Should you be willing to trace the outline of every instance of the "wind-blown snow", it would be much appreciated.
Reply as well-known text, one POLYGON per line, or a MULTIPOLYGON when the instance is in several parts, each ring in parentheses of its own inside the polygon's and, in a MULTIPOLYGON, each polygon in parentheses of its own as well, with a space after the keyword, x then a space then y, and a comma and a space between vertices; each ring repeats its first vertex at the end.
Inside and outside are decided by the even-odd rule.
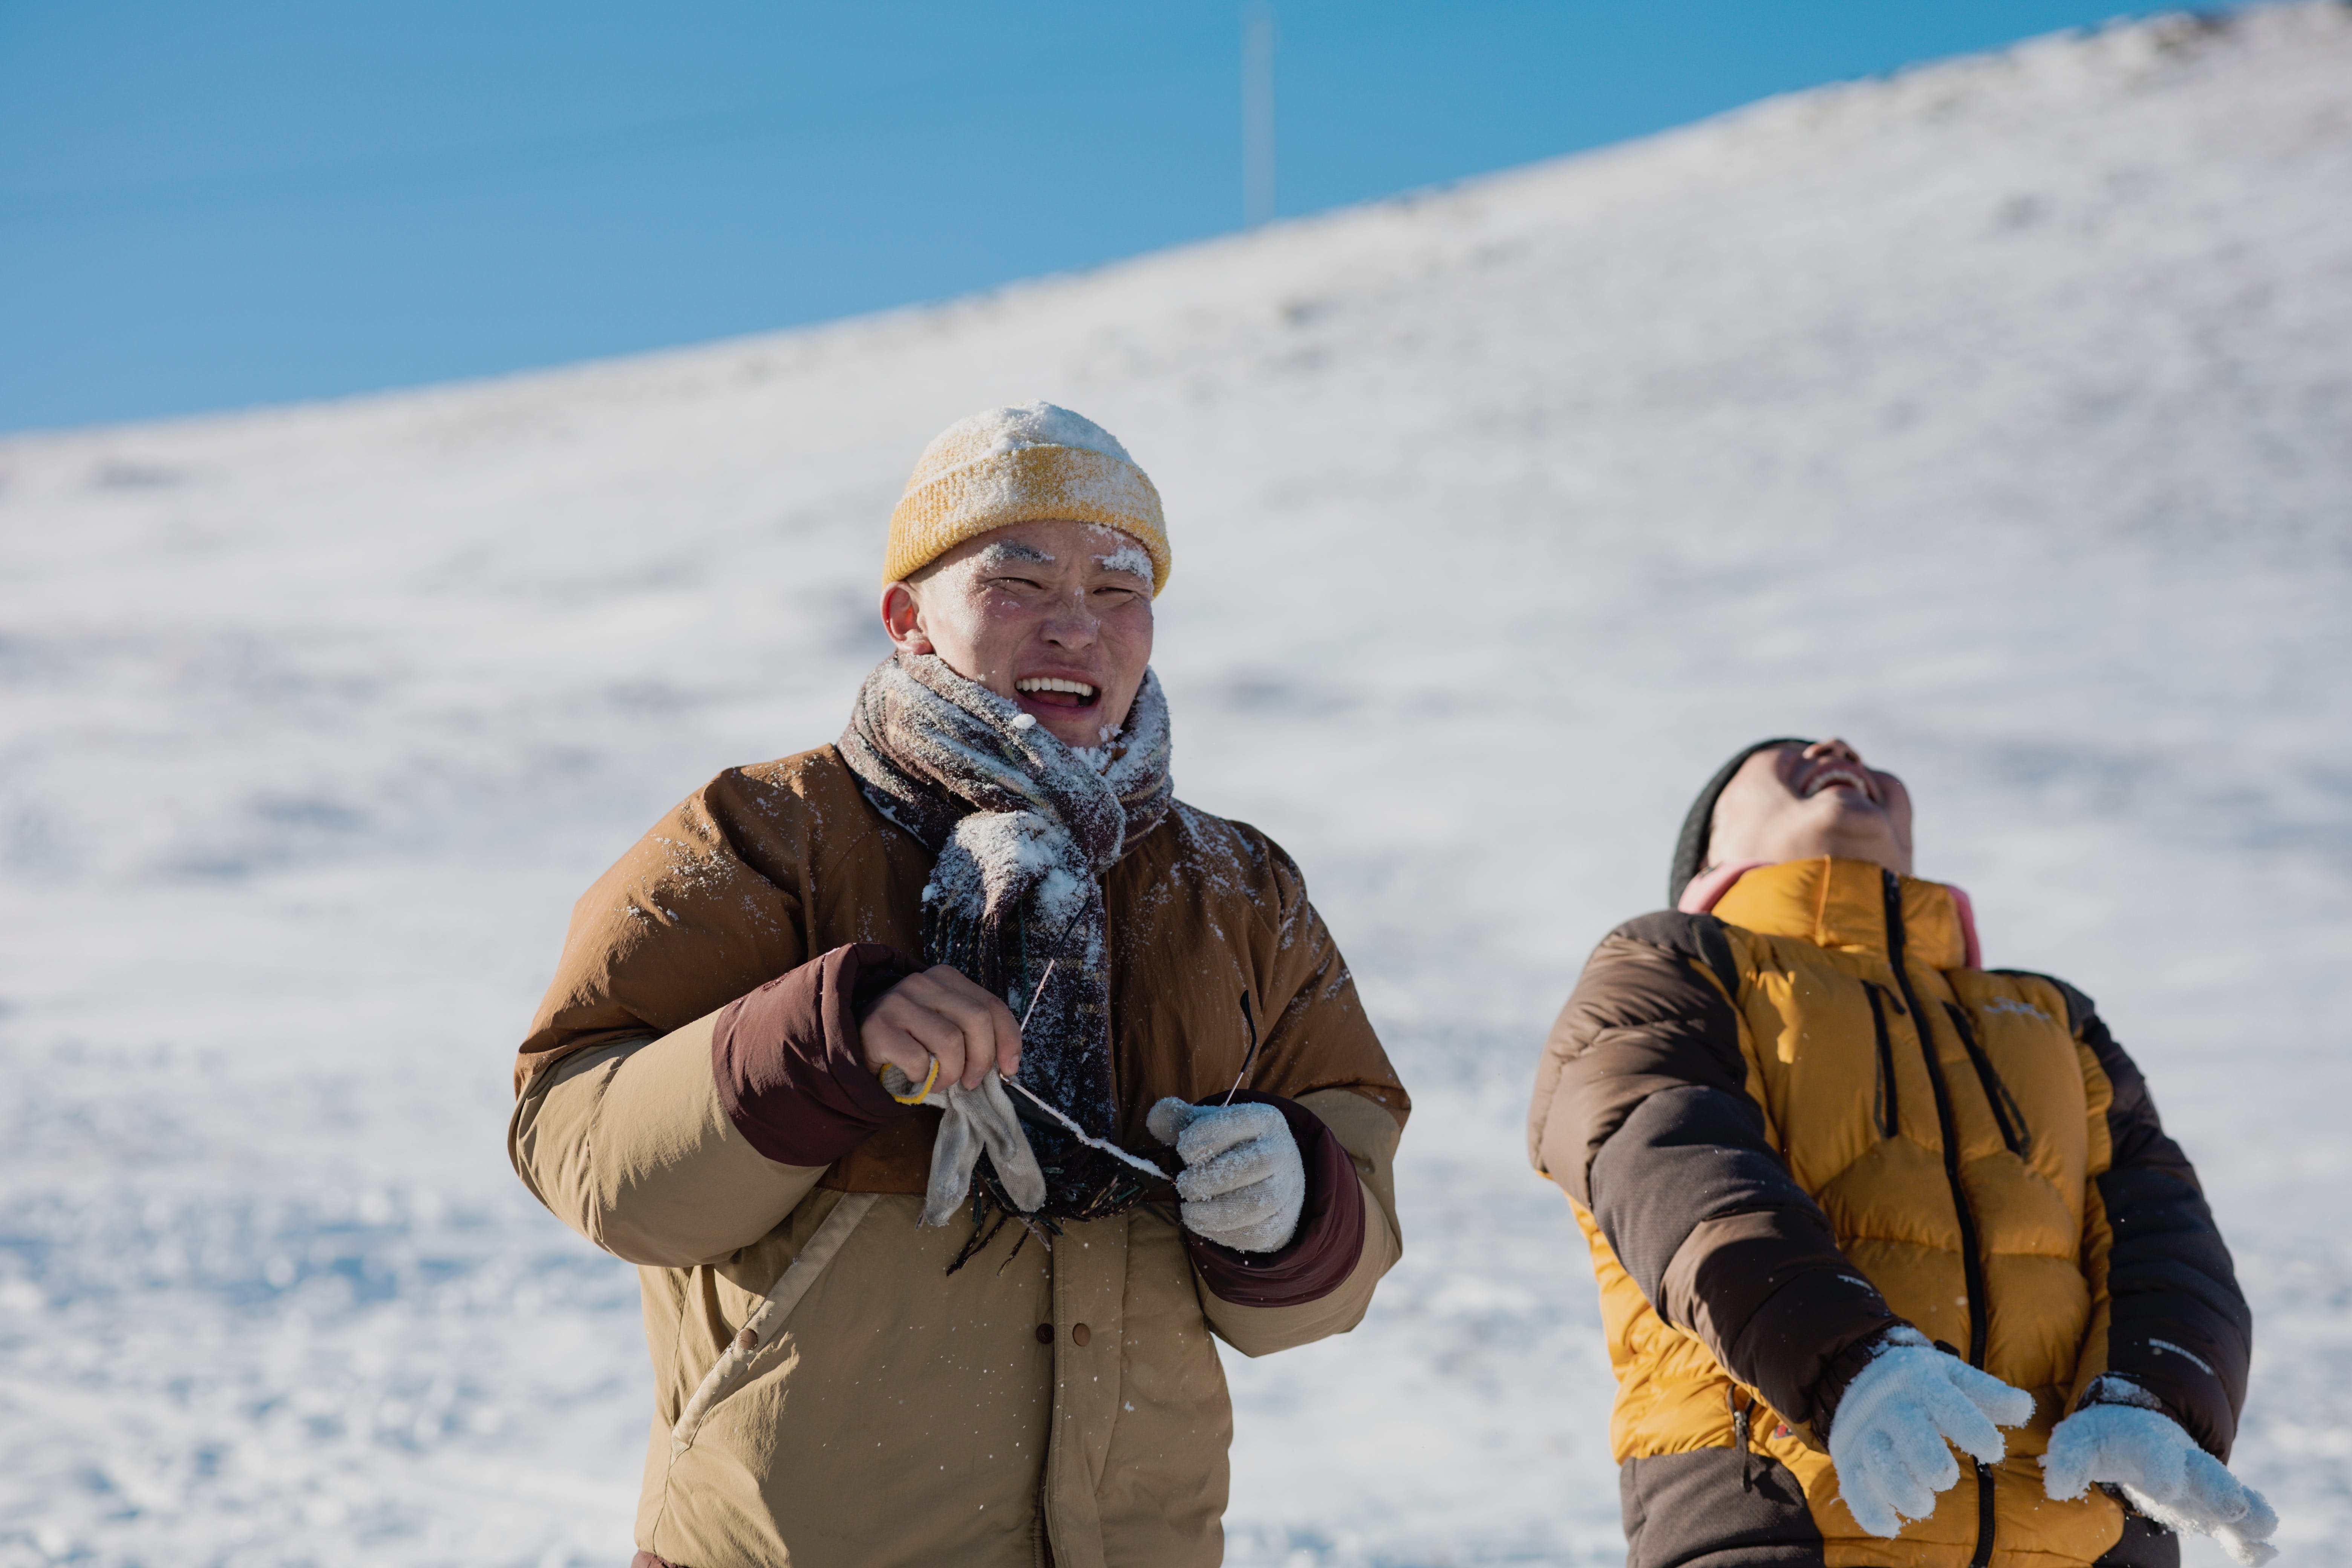
POLYGON ((2280 1507, 2287 1563, 2326 1563, 2352 1529, 2352 1250, 2338 1195, 2352 1174, 2352 12, 2305 5, 2135 26, 1785 100, 1627 148, 941 308, 549 375, 311 408, 0 442, 0 1563, 621 1563, 649 1414, 634 1279, 534 1206, 503 1161, 510 1053, 552 964, 571 900, 667 806, 719 768, 829 741, 884 643, 873 622, 883 525, 915 454, 950 418, 1043 392, 1146 454, 1181 562, 1159 630, 1183 797, 1266 827, 1299 858, 1419 1101, 1399 1173, 1408 1255, 1355 1334, 1231 1371, 1238 1401, 1232 1555, 1242 1563, 1614 1563, 1621 1552, 1594 1293, 1562 1200, 1524 1169, 1519 1126, 1536 1046, 1593 941, 1658 903, 1679 815, 1718 759, 1759 734, 1841 731, 1912 784, 1923 868, 1971 889, 1990 962, 2059 972, 2097 997, 2204 1173, 2261 1320, 2240 1469, 2280 1507))

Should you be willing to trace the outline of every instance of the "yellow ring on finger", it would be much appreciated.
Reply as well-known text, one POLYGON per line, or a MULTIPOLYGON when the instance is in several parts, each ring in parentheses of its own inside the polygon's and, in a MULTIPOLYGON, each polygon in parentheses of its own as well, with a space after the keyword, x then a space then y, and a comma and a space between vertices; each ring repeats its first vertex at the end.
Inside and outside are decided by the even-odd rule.
POLYGON ((929 1058, 929 1065, 926 1079, 921 1085, 911 1093, 903 1095, 886 1090, 896 1102, 908 1105, 919 1104, 924 1100, 936 1084, 940 1075, 940 1060, 934 1056, 929 1058))

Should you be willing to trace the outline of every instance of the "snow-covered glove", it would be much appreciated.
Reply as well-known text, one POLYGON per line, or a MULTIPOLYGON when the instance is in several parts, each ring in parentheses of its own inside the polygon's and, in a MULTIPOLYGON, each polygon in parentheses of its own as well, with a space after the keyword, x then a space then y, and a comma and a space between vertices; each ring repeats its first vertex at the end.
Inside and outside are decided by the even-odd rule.
POLYGON ((901 1101, 939 1107, 946 1112, 934 1142, 924 1209, 918 1224, 927 1227, 945 1226, 953 1219, 970 1195, 974 1171, 982 1152, 987 1153, 1007 1196, 1024 1212, 1033 1212, 1045 1204, 1045 1182, 999 1072, 992 1067, 977 1088, 966 1089, 957 1080, 935 1087, 919 1101, 908 1100, 915 1087, 896 1065, 886 1065, 880 1075, 883 1088, 901 1101))
POLYGON ((2241 1482, 2161 1410, 2139 1404, 2154 1397, 2111 1376, 2100 1381, 2110 1394, 2131 1402, 2087 1404, 2056 1426, 2042 1460, 2047 1494, 2055 1500, 2081 1497, 2093 1483, 2115 1484, 2141 1513, 2170 1531, 2210 1535, 2239 1563, 2257 1568, 2277 1555, 2270 1541, 2280 1521, 2263 1497, 2241 1482))
POLYGON ((1831 1426, 1828 1446, 1843 1500, 1861 1527, 1873 1535, 1890 1538, 1898 1534, 1906 1519, 1925 1518, 1935 1510, 1935 1495, 1954 1486, 1961 1474, 1953 1447, 1989 1465, 2001 1459, 2007 1447, 1998 1427, 2021 1426, 2032 1416, 2033 1397, 1938 1349, 1915 1328, 1892 1329, 1839 1399, 1831 1426))
POLYGON ((1199 1236, 1244 1253, 1277 1251, 1293 1238, 1303 1207, 1306 1182, 1302 1153, 1280 1110, 1261 1102, 1202 1107, 1170 1096, 1160 1100, 1147 1116, 1147 1128, 1156 1139, 1175 1148, 1185 1166, 1176 1178, 1182 1225, 1199 1236))

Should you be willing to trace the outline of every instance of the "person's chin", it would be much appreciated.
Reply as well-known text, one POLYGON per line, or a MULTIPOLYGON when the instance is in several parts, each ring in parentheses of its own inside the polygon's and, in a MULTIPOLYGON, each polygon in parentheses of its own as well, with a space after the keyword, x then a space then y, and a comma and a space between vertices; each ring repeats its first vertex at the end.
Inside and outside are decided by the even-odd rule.
POLYGON ((1909 859, 1884 820, 1874 822, 1851 822, 1841 825, 1845 830, 1827 837, 1824 847, 1829 854, 1840 858, 1869 861, 1895 869, 1909 859))
POLYGON ((1889 819, 1884 807, 1865 796, 1845 790, 1834 790, 1814 796, 1810 804, 1815 807, 1817 817, 1836 829, 1844 829, 1867 834, 1884 831, 1889 819))

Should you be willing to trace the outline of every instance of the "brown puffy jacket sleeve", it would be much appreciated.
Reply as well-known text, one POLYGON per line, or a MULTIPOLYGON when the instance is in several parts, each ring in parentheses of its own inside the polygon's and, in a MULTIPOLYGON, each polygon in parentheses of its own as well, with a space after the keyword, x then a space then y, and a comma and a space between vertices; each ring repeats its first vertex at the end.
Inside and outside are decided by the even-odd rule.
POLYGON ((733 1127, 764 1156, 783 1165, 823 1166, 838 1159, 887 1123, 912 1113, 885 1092, 864 1058, 858 1021, 888 989, 919 969, 883 943, 844 944, 767 983, 719 1010, 712 1028, 711 1068, 716 1092, 733 1127))
POLYGON ((1653 1308, 1668 1322, 1696 1335, 1733 1377, 1757 1389, 1783 1420, 1823 1433, 1831 1407, 1868 1342, 1900 1321, 1839 1247, 1825 1214, 1795 1180, 1769 1139, 1763 1110, 1749 1092, 1732 997, 1738 979, 1720 923, 1709 916, 1664 912, 1627 922, 1600 943, 1552 1030, 1539 1068, 1529 1122, 1530 1159, 1584 1208, 1653 1308))
POLYGON ((698 1019, 810 958, 799 879, 783 835, 761 830, 792 815, 798 804, 785 790, 745 769, 729 769, 682 802, 582 895, 572 912, 558 972, 519 1051, 516 1089, 572 1052, 616 1039, 666 1034, 698 1019))
MULTIPOLYGON (((1183 1240, 1200 1283, 1202 1310, 1218 1336, 1246 1355, 1264 1355, 1352 1329, 1368 1310, 1376 1284, 1402 1254, 1393 1187, 1393 1159, 1410 1107, 1365 1016, 1343 955, 1307 892, 1304 878, 1287 854, 1251 828, 1225 825, 1254 859, 1253 930, 1244 936, 1265 1016, 1263 1042, 1234 1100, 1273 1104, 1282 1111, 1300 1149, 1307 1185, 1299 1226, 1290 1244, 1271 1254, 1245 1255, 1185 1232, 1183 1240)), ((1229 1091, 1222 1085, 1198 1101, 1218 1103, 1229 1091)))
POLYGON ((2095 1175, 2105 1226, 2104 1283, 2105 1333, 2094 1335, 2076 1384, 2086 1387, 2102 1373, 2120 1375, 2154 1396, 2203 1448, 2227 1461, 2247 1391, 2252 1331, 2251 1311, 2235 1279, 2233 1264, 2189 1159, 2165 1131, 2142 1073, 2112 1036, 2090 998, 2063 981, 2052 980, 2064 997, 2074 1035, 2106 1080, 2108 1163, 2095 1175))
POLYGON ((1270 1253, 1246 1254, 1187 1231, 1182 1239, 1204 1287, 1222 1301, 1245 1306, 1285 1307, 1317 1301, 1344 1285, 1361 1254, 1366 1234, 1366 1193, 1347 1148, 1313 1110, 1296 1100, 1243 1089, 1226 1097, 1210 1097, 1204 1105, 1265 1103, 1278 1110, 1301 1153, 1305 1184, 1301 1213, 1292 1240, 1270 1253))
POLYGON ((714 1262, 769 1234, 807 1194, 828 1165, 885 1125, 912 1114, 884 1092, 862 1060, 856 1023, 860 1009, 912 970, 891 949, 877 944, 848 944, 818 956, 684 1027, 655 1039, 625 1040, 577 1050, 531 1079, 509 1122, 509 1154, 517 1172, 543 1204, 595 1245, 635 1264, 676 1268, 714 1262))

